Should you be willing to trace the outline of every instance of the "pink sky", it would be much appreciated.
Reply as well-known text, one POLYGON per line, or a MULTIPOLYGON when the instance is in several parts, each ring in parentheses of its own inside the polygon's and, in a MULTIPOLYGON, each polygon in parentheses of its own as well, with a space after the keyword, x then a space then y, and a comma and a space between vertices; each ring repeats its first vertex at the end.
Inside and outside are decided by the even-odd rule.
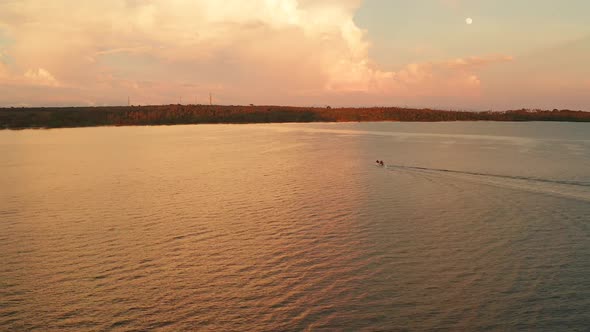
MULTIPOLYGON (((589 109, 590 78, 559 74, 559 69, 543 64, 535 65, 540 57, 502 50, 448 54, 433 51, 429 60, 411 59, 395 66, 373 59, 371 50, 379 46, 371 37, 371 31, 360 26, 354 16, 368 3, 358 0, 192 0, 114 0, 86 2, 67 0, 22 0, 0 2, 0 106, 103 105, 126 105, 128 95, 133 104, 157 104, 206 102, 210 91, 217 102, 223 104, 257 104, 367 106, 379 105, 424 106, 460 109, 495 109, 528 107, 589 109)), ((441 1, 443 5, 455 11, 460 1, 441 1)), ((464 17, 460 17, 461 29, 469 29, 464 17)), ((395 52, 381 57, 396 58, 395 52)))

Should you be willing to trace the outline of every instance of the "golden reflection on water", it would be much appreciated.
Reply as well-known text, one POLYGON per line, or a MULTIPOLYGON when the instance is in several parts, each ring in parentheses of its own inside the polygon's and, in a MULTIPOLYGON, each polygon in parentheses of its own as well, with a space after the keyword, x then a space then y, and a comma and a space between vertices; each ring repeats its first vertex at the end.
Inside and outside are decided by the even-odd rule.
MULTIPOLYGON (((480 147, 458 140, 446 155, 448 138, 441 142, 386 137, 317 131, 293 130, 293 125, 248 125, 244 126, 199 126, 75 129, 0 133, 2 158, 0 257, 0 327, 10 330, 117 330, 140 329, 190 330, 205 329, 227 330, 384 329, 503 329, 554 326, 567 322, 574 326, 588 317, 589 303, 585 283, 588 229, 583 224, 590 208, 587 201, 562 194, 571 187, 564 184, 534 183, 535 191, 521 185, 523 180, 495 179, 495 183, 482 182, 483 176, 373 166, 375 158, 407 165, 432 158, 452 166, 463 155, 465 165, 477 165, 480 147), (558 300, 570 295, 568 303, 558 300)), ((574 154, 566 162, 585 163, 586 154, 574 154)), ((483 170, 493 164, 493 155, 481 162, 483 170)), ((510 154, 521 148, 517 144, 502 153, 510 154)))

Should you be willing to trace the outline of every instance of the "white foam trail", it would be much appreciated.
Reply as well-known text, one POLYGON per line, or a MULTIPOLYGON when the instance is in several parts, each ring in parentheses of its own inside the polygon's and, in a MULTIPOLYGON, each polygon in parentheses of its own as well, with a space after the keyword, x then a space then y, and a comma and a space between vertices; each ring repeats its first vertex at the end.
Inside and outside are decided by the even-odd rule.
POLYGON ((387 165, 387 169, 392 170, 402 170, 440 176, 451 177, 457 179, 475 182, 505 188, 526 191, 536 193, 545 194, 574 199, 590 202, 590 183, 562 180, 558 180, 535 178, 490 174, 442 169, 395 165, 387 165))

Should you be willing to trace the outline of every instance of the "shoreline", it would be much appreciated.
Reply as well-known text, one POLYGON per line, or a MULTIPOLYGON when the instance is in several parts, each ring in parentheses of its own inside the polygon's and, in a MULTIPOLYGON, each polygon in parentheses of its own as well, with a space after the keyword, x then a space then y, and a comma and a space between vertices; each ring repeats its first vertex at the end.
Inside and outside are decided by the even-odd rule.
POLYGON ((503 111, 489 111, 479 112, 391 107, 352 108, 269 106, 179 105, 154 105, 150 106, 75 107, 0 108, 0 129, 18 130, 27 129, 73 128, 84 127, 178 125, 201 124, 244 124, 267 123, 310 123, 315 122, 334 123, 357 122, 447 122, 470 121, 520 122, 541 121, 564 122, 590 122, 590 112, 566 110, 530 110, 526 109, 503 111))

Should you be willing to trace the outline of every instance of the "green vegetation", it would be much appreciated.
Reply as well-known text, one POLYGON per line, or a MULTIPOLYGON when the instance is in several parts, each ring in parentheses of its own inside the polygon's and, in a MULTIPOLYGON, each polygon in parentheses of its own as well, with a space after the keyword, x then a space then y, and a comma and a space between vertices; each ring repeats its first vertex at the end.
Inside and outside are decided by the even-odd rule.
POLYGON ((440 121, 565 121, 590 122, 590 112, 563 110, 546 111, 542 110, 519 110, 500 112, 483 112, 449 111, 426 109, 412 109, 392 107, 352 108, 315 108, 272 106, 248 106, 165 105, 161 106, 97 107, 45 108, 0 108, 0 129, 48 128, 106 126, 157 125, 228 123, 271 123, 294 122, 346 122, 397 121, 431 122, 440 121))

